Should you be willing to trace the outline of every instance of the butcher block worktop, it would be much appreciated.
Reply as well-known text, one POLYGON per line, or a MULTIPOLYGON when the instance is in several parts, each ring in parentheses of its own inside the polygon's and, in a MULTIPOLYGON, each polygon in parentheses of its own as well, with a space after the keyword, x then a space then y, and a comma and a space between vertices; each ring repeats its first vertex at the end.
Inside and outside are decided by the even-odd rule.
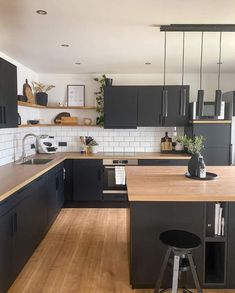
POLYGON ((137 166, 139 167, 129 166, 126 169, 128 195, 129 201, 193 201, 203 202, 204 201, 235 201, 235 166, 213 166, 207 168, 207 172, 212 172, 218 174, 218 177, 214 180, 209 181, 193 180, 185 177, 186 167, 178 166, 137 166))
POLYGON ((29 158, 46 158, 53 159, 52 161, 46 164, 42 165, 18 165, 15 163, 11 163, 0 167, 0 202, 6 198, 22 188, 60 163, 67 159, 124 159, 172 159, 183 160, 191 158, 187 155, 183 154, 173 154, 149 153, 105 153, 101 152, 96 154, 91 154, 87 155, 73 152, 74 153, 59 153, 51 155, 49 154, 32 156, 29 158))

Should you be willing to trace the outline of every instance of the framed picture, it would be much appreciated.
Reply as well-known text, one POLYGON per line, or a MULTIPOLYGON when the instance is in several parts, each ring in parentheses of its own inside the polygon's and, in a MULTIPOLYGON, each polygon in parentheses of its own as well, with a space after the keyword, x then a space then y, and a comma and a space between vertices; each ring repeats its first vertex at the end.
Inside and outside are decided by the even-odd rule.
POLYGON ((67 85, 67 98, 68 106, 72 106, 83 107, 85 106, 85 85, 67 85))

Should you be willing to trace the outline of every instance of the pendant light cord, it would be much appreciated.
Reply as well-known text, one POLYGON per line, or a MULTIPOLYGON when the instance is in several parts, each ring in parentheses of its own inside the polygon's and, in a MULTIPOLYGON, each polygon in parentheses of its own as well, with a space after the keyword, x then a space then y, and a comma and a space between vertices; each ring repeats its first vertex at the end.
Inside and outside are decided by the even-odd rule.
POLYGON ((202 31, 201 38, 201 52, 200 67, 200 91, 202 88, 202 72, 203 58, 203 48, 204 38, 204 34, 202 31))
POLYGON ((184 84, 184 74, 185 60, 185 32, 183 32, 183 43, 182 58, 182 87, 184 84))
POLYGON ((219 59, 218 66, 219 64, 218 69, 218 90, 220 90, 220 81, 221 77, 220 79, 221 75, 221 60, 222 44, 222 32, 220 32, 220 37, 219 52, 219 59))
POLYGON ((164 84, 164 88, 165 90, 166 78, 166 32, 165 30, 164 37, 164 81, 163 79, 164 83, 162 84, 164 84))

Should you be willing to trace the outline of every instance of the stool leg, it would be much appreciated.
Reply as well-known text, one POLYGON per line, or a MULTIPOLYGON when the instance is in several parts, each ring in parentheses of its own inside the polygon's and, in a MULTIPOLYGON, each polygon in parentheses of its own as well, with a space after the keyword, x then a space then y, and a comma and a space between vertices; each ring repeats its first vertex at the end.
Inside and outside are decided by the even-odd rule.
POLYGON ((193 254, 189 253, 187 254, 189 262, 193 277, 197 290, 198 293, 202 293, 203 292, 201 288, 199 280, 197 274, 195 267, 195 266, 192 255, 193 254))
POLYGON ((154 293, 158 293, 160 289, 162 281, 163 276, 168 262, 171 252, 171 248, 167 248, 169 249, 167 251, 162 265, 161 268, 157 282, 155 288, 154 293))
POLYGON ((178 285, 179 271, 179 266, 180 256, 176 255, 174 257, 173 275, 172 288, 172 293, 177 293, 178 289, 178 285))

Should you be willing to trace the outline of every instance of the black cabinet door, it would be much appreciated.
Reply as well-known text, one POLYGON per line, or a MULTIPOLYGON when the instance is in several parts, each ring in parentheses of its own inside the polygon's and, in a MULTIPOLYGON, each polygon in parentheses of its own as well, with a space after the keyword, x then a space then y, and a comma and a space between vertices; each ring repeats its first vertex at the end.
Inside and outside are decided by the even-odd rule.
POLYGON ((163 126, 187 126, 188 124, 189 118, 189 86, 183 86, 186 90, 187 95, 186 96, 186 115, 181 117, 180 112, 180 98, 181 86, 175 86, 171 85, 173 86, 166 86, 166 87, 168 91, 168 116, 165 118, 163 118, 163 126))
POLYGON ((64 163, 65 173, 64 188, 64 192, 65 200, 67 201, 71 201, 73 198, 73 161, 75 160, 66 160, 64 163))
POLYGON ((138 88, 138 126, 161 126, 161 101, 162 87, 158 86, 141 86, 139 87, 138 88))
POLYGON ((111 86, 105 87, 104 94, 104 128, 137 128, 137 103, 138 87, 132 86, 111 86))
POLYGON ((62 207, 64 203, 64 171, 62 168, 61 170, 57 172, 56 177, 56 195, 57 203, 57 207, 58 213, 62 207))
POLYGON ((46 176, 42 176, 20 191, 21 195, 20 195, 23 199, 15 208, 14 221, 15 225, 14 246, 14 252, 13 256, 14 264, 14 270, 16 274, 18 274, 41 240, 44 235, 46 231, 47 225, 46 213, 47 203, 47 180, 46 176))
POLYGON ((15 276, 12 273, 12 272, 14 266, 13 257, 13 233, 14 235, 13 226, 13 221, 14 211, 10 211, 0 217, 0 271, 0 292, 6 292, 9 287, 14 280, 15 276))
POLYGON ((74 160, 73 167, 73 199, 76 201, 102 201, 102 169, 103 168, 102 164, 102 160, 89 159, 87 160, 83 159, 81 160, 74 160))
POLYGON ((12 64, 1 58, 0 59, 0 128, 12 128, 17 127, 18 123, 17 124, 18 119, 17 110, 17 70, 16 66, 12 64))
POLYGON ((227 267, 227 284, 228 288, 235 288, 235 280, 234 276, 235 268, 235 251, 234 247, 235 239, 235 232, 234 234, 235 228, 235 204, 234 202, 230 202, 229 204, 228 202, 229 207, 228 218, 228 248, 227 262, 228 260, 227 267))

